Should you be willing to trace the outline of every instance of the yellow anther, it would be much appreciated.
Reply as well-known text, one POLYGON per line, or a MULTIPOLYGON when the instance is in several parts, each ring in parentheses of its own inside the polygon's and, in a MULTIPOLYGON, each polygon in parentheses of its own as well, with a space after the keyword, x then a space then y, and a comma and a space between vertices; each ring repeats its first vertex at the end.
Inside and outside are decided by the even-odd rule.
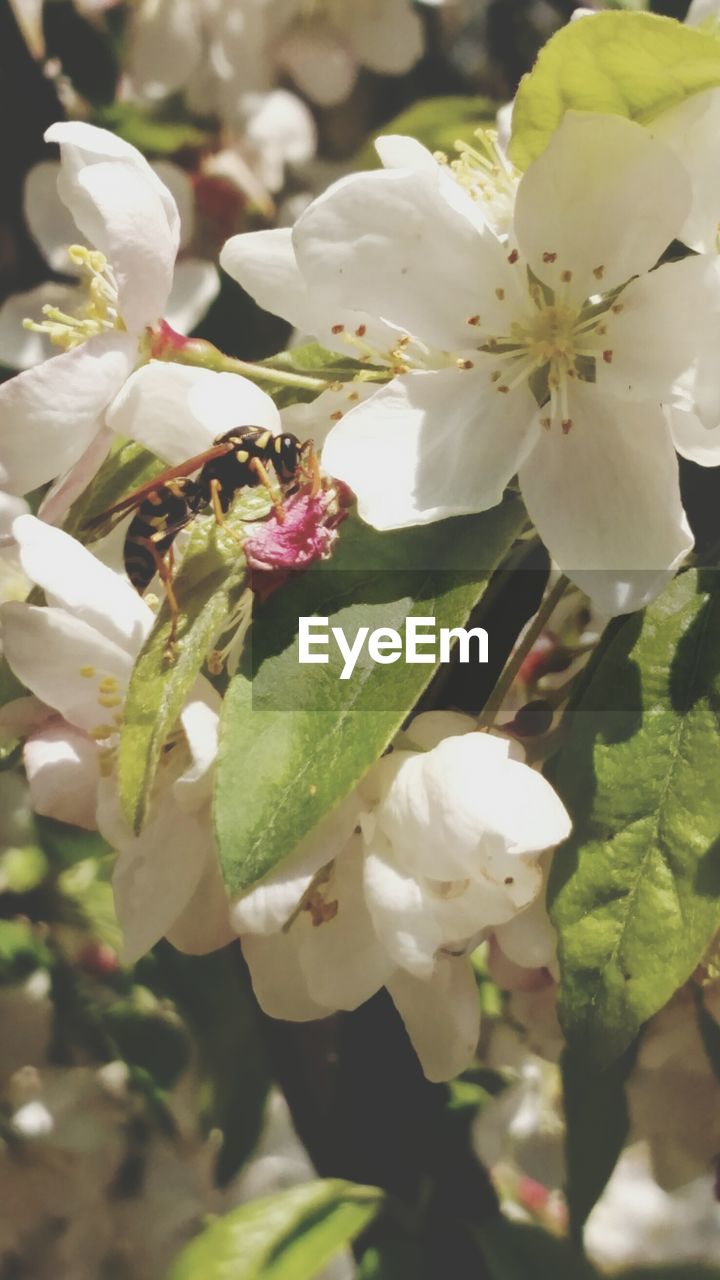
POLYGON ((98 702, 100 706, 108 709, 122 705, 123 698, 118 693, 110 694, 111 693, 106 694, 100 693, 98 697, 98 702))
POLYGON ((89 736, 100 741, 111 738, 117 731, 116 727, 106 724, 101 724, 89 730, 89 736))
POLYGON ((79 674, 84 678, 93 678, 97 674, 95 669, 92 665, 87 665, 79 668, 79 674))
POLYGON ((99 682, 99 688, 102 693, 112 693, 118 690, 120 684, 115 676, 106 676, 99 682))
POLYGON ((73 267, 81 271, 86 292, 87 300, 79 306, 75 314, 69 314, 47 303, 42 309, 43 321, 39 322, 27 318, 23 322, 23 327, 31 331, 46 334, 52 344, 67 350, 80 345, 90 338, 112 330, 124 330, 125 326, 118 310, 118 288, 114 274, 102 252, 78 245, 68 247, 68 256, 73 267))

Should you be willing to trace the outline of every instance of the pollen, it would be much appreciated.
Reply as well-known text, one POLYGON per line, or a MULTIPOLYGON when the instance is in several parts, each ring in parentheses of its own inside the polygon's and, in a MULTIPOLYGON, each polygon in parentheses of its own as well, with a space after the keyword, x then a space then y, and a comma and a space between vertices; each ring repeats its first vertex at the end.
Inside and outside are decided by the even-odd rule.
POLYGON ((469 370, 474 368, 474 362, 469 359, 458 359, 456 362, 458 369, 463 370, 469 370))
POLYGON ((111 738, 117 731, 115 727, 107 724, 101 724, 89 730, 89 736, 100 741, 111 738))
POLYGON ((508 256, 508 262, 513 266, 519 259, 519 252, 517 249, 513 249, 511 253, 508 256))
POLYGON ((556 262, 558 256, 556 252, 551 252, 547 251, 543 253, 543 262, 547 264, 552 264, 556 262))
POLYGON ((338 410, 329 415, 331 421, 336 422, 341 420, 344 415, 342 410, 338 410))
POLYGON ((498 287, 500 288, 496 288, 495 293, 498 300, 503 301, 505 298, 505 289, 498 287))
POLYGON ((567 435, 573 427, 573 423, 572 419, 563 419, 561 425, 563 434, 567 435))
POLYGON ((572 279, 572 271, 568 270, 564 270, 561 274, 561 279, 563 283, 570 283, 572 279))
POLYGON ((594 277, 598 280, 602 279, 604 275, 605 269, 604 265, 599 265, 593 269, 593 273, 594 277))
POLYGON ((342 334, 345 330, 345 324, 336 324, 331 327, 331 334, 336 335, 342 334))
POLYGON ((478 315, 473 315, 466 320, 466 323, 470 326, 478 326, 481 321, 481 317, 478 315))
POLYGON ((364 337, 367 331, 367 326, 364 324, 360 324, 355 331, 356 337, 360 338, 364 337))
POLYGON ((118 693, 101 693, 98 697, 98 702, 100 706, 109 709, 122 705, 123 698, 118 693))
POLYGON ((91 665, 87 665, 80 668, 78 673, 84 678, 91 678, 95 677, 97 673, 95 668, 91 665))
POLYGON ((611 348, 607 350, 603 351, 603 359, 606 364, 611 364, 613 359, 613 352, 611 348))
POLYGON ((118 285, 113 271, 103 253, 78 245, 71 245, 67 251, 73 268, 80 271, 79 290, 85 289, 86 301, 80 305, 74 314, 64 312, 50 303, 42 307, 43 320, 39 323, 30 318, 23 320, 23 328, 46 335, 52 344, 67 350, 77 347, 91 338, 113 330, 125 331, 126 327, 118 310, 118 285))

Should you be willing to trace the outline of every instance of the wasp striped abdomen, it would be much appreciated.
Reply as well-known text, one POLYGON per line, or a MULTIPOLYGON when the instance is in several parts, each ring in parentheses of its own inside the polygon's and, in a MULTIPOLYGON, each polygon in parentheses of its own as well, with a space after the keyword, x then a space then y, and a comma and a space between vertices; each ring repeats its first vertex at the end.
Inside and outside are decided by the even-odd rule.
POLYGON ((160 563, 171 549, 176 536, 194 517, 206 501, 202 487, 196 482, 186 477, 179 477, 161 483, 144 497, 127 530, 124 546, 124 563, 127 574, 133 586, 142 595, 160 567, 160 563))

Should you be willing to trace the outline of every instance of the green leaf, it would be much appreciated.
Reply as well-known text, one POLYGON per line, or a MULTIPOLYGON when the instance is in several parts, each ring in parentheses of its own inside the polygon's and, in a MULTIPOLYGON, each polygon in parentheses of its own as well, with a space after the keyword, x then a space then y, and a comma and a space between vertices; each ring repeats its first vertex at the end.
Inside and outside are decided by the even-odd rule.
POLYGON ((501 561, 526 519, 519 499, 510 496, 500 507, 476 517, 463 517, 420 529, 380 534, 355 519, 345 522, 336 555, 283 587, 260 609, 248 638, 241 667, 225 698, 216 773, 215 824, 218 849, 229 892, 245 890, 291 852, 306 833, 351 790, 388 745, 433 675, 434 666, 399 663, 376 667, 364 652, 350 680, 339 680, 341 664, 331 651, 328 666, 298 664, 298 617, 314 615, 327 618, 351 640, 359 626, 403 628, 407 615, 435 617, 438 627, 462 625, 483 592, 493 568, 501 561))
POLYGON ((66 532, 87 544, 103 535, 104 530, 90 531, 85 528, 87 522, 102 513, 162 471, 165 464, 145 448, 132 441, 117 438, 113 443, 108 456, 92 482, 73 504, 63 525, 66 532))
POLYGON ((136 833, 140 831, 147 816, 148 803, 165 742, 173 728, 211 648, 245 587, 246 562, 236 538, 244 517, 252 513, 257 500, 251 493, 236 502, 223 528, 219 527, 212 516, 196 521, 182 566, 175 578, 173 587, 181 613, 173 659, 167 654, 171 631, 171 612, 166 599, 134 666, 127 694, 119 746, 118 769, 120 799, 124 813, 136 833))
POLYGON ((215 1221, 185 1249, 170 1270, 168 1280, 247 1280, 313 1280, 328 1262, 366 1228, 383 1206, 383 1193, 376 1189, 337 1180, 317 1180, 252 1202, 215 1221))
POLYGON ((705 590, 701 576, 692 571, 681 575, 643 615, 633 615, 609 630, 570 713, 568 738, 552 769, 553 780, 574 819, 574 833, 555 856, 549 887, 549 909, 558 932, 561 973, 561 1016, 570 1044, 604 1067, 621 1055, 644 1023, 686 982, 706 952, 720 923, 720 791, 714 783, 720 771, 720 735, 717 716, 720 694, 720 597, 705 590))
MULTIPOLYGON (((477 129, 495 125, 495 118, 499 104, 486 97, 453 95, 431 98, 414 104, 382 127, 376 136, 403 135, 417 139, 431 151, 443 151, 452 157, 455 141, 460 140, 471 143, 477 129)), ((372 169, 380 166, 380 161, 374 146, 374 137, 365 144, 356 157, 355 167, 359 169, 372 169)))
POLYGON ((53 963, 52 953, 32 929, 30 925, 14 921, 0 921, 0 984, 19 982, 39 968, 50 968, 53 963))
POLYGON ((212 136, 210 130, 200 128, 192 122, 165 118, 160 113, 151 113, 134 103, 126 102, 115 102, 98 110, 94 118, 94 123, 113 132, 146 155, 169 156, 182 149, 189 148, 199 148, 208 143, 212 136))
POLYGON ((687 27, 673 19, 649 13, 603 12, 564 26, 543 48, 532 71, 522 80, 515 100, 510 158, 522 170, 541 154, 566 112, 570 109, 615 114, 645 124, 670 107, 676 106, 692 94, 720 85, 720 47, 716 39, 702 30, 687 27))
POLYGON ((546 1280, 600 1280, 599 1273, 568 1241, 554 1237, 538 1227, 512 1222, 500 1216, 477 1228, 476 1236, 487 1266, 489 1280, 527 1280, 531 1277, 546 1280))
POLYGON ((583 1227, 592 1209, 606 1186, 627 1138, 629 1118, 624 1085, 634 1062, 635 1054, 633 1049, 605 1070, 599 1070, 582 1054, 566 1049, 562 1059, 562 1070, 566 1137, 565 1141, 567 1176, 566 1196, 569 1210, 571 1238, 581 1242, 583 1227))

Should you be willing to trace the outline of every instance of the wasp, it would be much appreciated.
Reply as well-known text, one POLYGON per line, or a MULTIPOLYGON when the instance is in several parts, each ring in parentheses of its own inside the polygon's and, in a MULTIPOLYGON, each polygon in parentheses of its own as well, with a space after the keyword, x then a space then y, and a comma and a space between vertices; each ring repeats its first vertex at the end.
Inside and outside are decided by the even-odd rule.
POLYGON ((141 596, 157 573, 163 583, 171 615, 171 630, 167 646, 168 655, 174 651, 179 615, 179 609, 173 586, 173 548, 176 537, 204 509, 210 508, 221 526, 234 497, 243 488, 263 485, 272 497, 277 518, 283 520, 282 496, 305 475, 316 489, 320 483, 317 461, 312 441, 301 442, 290 432, 275 437, 271 431, 254 426, 240 426, 218 436, 208 450, 164 471, 130 494, 86 523, 86 528, 114 528, 131 510, 135 513, 127 529, 123 551, 124 568, 132 584, 141 596), (273 484, 269 468, 274 472, 279 488, 273 484))

